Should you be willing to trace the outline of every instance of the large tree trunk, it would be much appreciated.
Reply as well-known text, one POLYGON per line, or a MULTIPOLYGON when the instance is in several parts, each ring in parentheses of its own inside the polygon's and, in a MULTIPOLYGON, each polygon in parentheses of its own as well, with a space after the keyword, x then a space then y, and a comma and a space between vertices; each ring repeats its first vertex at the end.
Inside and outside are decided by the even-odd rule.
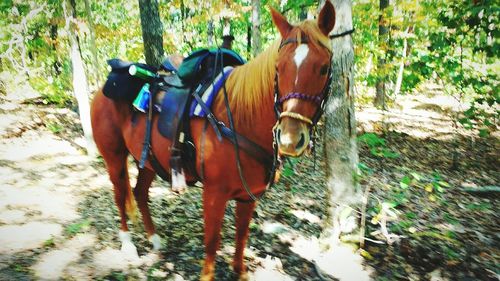
POLYGON ((260 25, 260 0, 252 0, 252 49, 252 53, 254 57, 261 52, 261 46, 260 25))
MULTIPOLYGON (((351 232, 357 226, 357 219, 352 220, 356 213, 351 211, 351 216, 340 217, 345 214, 345 210, 355 208, 360 201, 360 190, 355 179, 358 169, 358 155, 356 139, 356 123, 354 109, 354 52, 352 39, 350 35, 332 39, 333 54, 332 59, 333 78, 331 95, 326 107, 325 116, 324 150, 327 169, 328 185, 331 192, 331 207, 333 239, 338 239, 340 234, 348 229, 341 229, 341 226, 345 226, 345 218, 353 221, 351 232)), ((337 20, 333 33, 337 34, 352 29, 351 2, 347 0, 337 0, 332 2, 336 8, 337 20)))
POLYGON ((164 58, 163 41, 163 28, 162 23, 160 19, 159 13, 158 0, 139 0, 140 15, 141 21, 142 32, 144 47, 144 51, 146 63, 153 66, 159 66, 162 62, 164 58))
POLYGON ((73 83, 73 92, 78 104, 79 114, 82 127, 86 143, 86 148, 88 155, 92 156, 96 154, 96 148, 93 141, 90 117, 90 111, 88 95, 88 84, 80 49, 78 36, 72 25, 72 23, 76 22, 75 15, 76 15, 75 10, 76 4, 74 0, 70 0, 63 3, 64 14, 66 21, 66 30, 67 30, 70 42, 70 56, 72 65, 73 83))
POLYGON ((384 11, 389 5, 389 0, 380 0, 380 6, 379 27, 379 43, 380 55, 378 59, 377 68, 376 96, 374 102, 375 106, 380 109, 385 109, 386 107, 385 101, 386 95, 386 89, 385 85, 386 81, 385 59, 385 54, 387 49, 388 39, 388 33, 389 31, 386 23, 386 19, 384 15, 385 11, 384 11))
MULTIPOLYGON (((356 139, 356 130, 354 86, 354 51, 352 37, 348 35, 332 39, 332 49, 334 50, 332 58, 332 71, 333 77, 331 94, 325 109, 324 146, 324 153, 326 164, 327 186, 330 191, 330 219, 324 233, 325 243, 331 247, 316 258, 315 262, 319 270, 340 280, 355 280, 362 281, 369 280, 369 274, 362 265, 362 258, 353 251, 352 244, 347 246, 344 242, 348 236, 360 237, 359 232, 360 212, 362 201, 362 193, 356 178, 358 171, 358 153, 356 139)), ((348 0, 332 0, 336 13, 336 24, 331 34, 338 34, 352 29, 352 2, 348 0)), ((349 242, 358 243, 358 239, 349 242)))
MULTIPOLYGON (((356 130, 354 86, 354 51, 352 37, 348 35, 332 39, 332 50, 333 48, 332 65, 333 77, 331 95, 325 110, 324 151, 326 164, 327 186, 330 191, 330 220, 325 230, 324 237, 330 247, 314 260, 319 270, 340 280, 356 280, 361 281, 370 280, 369 273, 364 269, 361 257, 353 251, 352 244, 346 246, 345 241, 348 236, 361 237, 359 225, 362 201, 362 193, 356 178, 358 171, 358 153, 356 139, 356 130)), ((352 18, 352 2, 348 0, 332 0, 336 13, 336 24, 331 34, 338 34, 353 29, 352 18)), ((357 244, 359 239, 349 241, 357 244)))

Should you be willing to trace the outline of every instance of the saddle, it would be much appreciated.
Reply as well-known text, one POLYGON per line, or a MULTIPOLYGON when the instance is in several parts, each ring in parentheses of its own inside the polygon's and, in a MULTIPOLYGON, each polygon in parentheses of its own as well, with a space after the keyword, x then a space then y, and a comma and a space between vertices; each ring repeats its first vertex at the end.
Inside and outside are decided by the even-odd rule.
POLYGON ((172 140, 170 164, 172 170, 171 174, 164 170, 152 152, 150 140, 151 128, 151 118, 148 118, 143 150, 140 161, 138 166, 143 167, 147 157, 159 176, 168 182, 172 177, 172 188, 175 189, 177 175, 183 174, 183 168, 199 179, 195 168, 196 156, 195 148, 192 140, 189 119, 194 116, 207 118, 215 129, 220 140, 222 135, 210 109, 211 103, 234 67, 246 63, 238 54, 230 50, 222 48, 218 49, 202 49, 194 52, 184 59, 184 60, 177 70, 170 62, 164 62, 158 67, 153 67, 145 64, 125 62, 118 59, 112 59, 107 62, 112 69, 105 84, 103 91, 106 96, 114 100, 124 100, 131 103, 146 82, 151 84, 151 100, 149 108, 151 117, 153 109, 159 112, 158 129, 162 136, 172 140), (148 81, 128 74, 128 69, 133 65, 147 70, 158 75, 148 81))

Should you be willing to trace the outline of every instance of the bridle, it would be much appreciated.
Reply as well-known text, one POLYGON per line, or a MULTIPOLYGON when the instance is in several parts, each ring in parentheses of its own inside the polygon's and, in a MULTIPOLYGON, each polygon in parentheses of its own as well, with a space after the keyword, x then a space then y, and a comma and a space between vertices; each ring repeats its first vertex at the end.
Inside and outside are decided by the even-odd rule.
MULTIPOLYGON (((317 123, 321 117, 324 111, 331 87, 332 77, 332 73, 331 52, 327 47, 320 43, 320 45, 329 50, 330 56, 329 60, 328 75, 327 81, 322 90, 320 95, 310 95, 298 92, 291 92, 282 97, 279 97, 278 72, 277 68, 274 81, 274 108, 276 115, 277 121, 274 132, 282 117, 287 117, 298 120, 307 124, 312 129, 317 123), (308 101, 315 103, 317 105, 317 109, 312 118, 307 117, 299 113, 287 111, 282 112, 282 104, 289 99, 296 99, 308 101)), ((293 43, 299 43, 297 39, 293 38, 289 38, 282 41, 279 47, 278 52, 281 50, 283 46, 293 43)), ((309 41, 308 36, 303 36, 300 43, 308 43, 309 41)))

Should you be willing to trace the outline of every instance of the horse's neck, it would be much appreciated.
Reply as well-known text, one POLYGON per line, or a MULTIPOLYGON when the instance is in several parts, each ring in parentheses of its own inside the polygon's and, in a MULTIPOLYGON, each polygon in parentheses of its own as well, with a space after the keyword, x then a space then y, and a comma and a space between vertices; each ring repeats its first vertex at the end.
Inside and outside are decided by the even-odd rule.
MULTIPOLYGON (((237 99, 237 102, 231 102, 231 110, 234 116, 236 132, 256 142, 267 150, 272 151, 272 129, 276 121, 274 110, 274 77, 276 72, 275 67, 275 59, 268 54, 261 54, 261 55, 244 65, 234 70, 239 73, 230 76, 229 79, 235 79, 229 82, 228 93, 229 100, 237 99), (247 97, 253 97, 250 103, 249 99, 242 98, 241 94, 247 97)), ((219 112, 225 112, 225 105, 222 109, 219 102, 219 112)), ((274 44, 270 48, 275 48, 274 44)), ((268 52, 274 51, 271 49, 268 52)))

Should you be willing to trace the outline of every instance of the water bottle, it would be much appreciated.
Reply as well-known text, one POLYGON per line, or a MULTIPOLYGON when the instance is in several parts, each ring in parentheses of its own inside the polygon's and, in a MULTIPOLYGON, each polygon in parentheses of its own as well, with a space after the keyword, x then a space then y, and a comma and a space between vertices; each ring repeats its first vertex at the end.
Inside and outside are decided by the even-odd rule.
POLYGON ((129 74, 132 76, 134 76, 142 79, 147 81, 159 77, 159 75, 148 70, 135 65, 131 65, 129 68, 129 74))
POLYGON ((151 94, 149 88, 150 87, 149 83, 145 83, 144 85, 133 102, 133 106, 139 111, 144 113, 148 110, 149 106, 149 101, 151 97, 151 94))

